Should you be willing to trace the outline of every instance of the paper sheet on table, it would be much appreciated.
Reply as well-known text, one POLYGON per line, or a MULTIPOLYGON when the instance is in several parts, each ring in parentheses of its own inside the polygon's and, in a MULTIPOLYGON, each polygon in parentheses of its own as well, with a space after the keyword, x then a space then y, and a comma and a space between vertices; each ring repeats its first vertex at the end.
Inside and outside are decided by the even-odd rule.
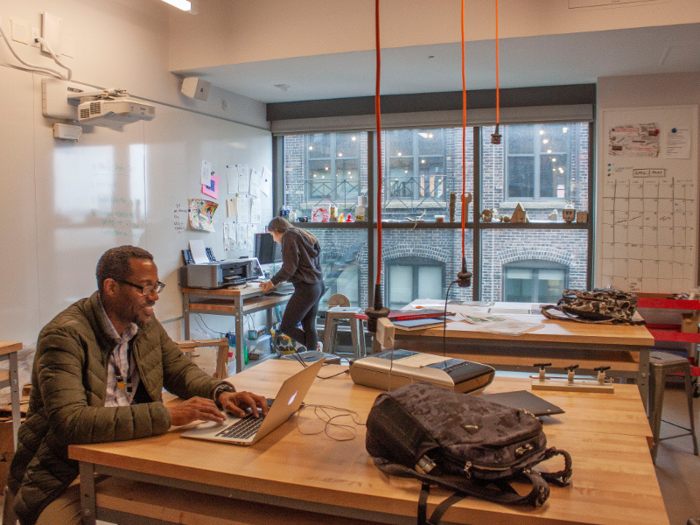
POLYGON ((531 332, 540 329, 544 326, 542 323, 532 323, 520 321, 513 319, 508 319, 508 320, 498 323, 482 326, 481 330, 488 332, 506 335, 520 335, 527 332, 531 332))
POLYGON ((190 240, 189 243, 191 253, 196 264, 200 264, 209 262, 206 252, 204 241, 200 239, 195 240, 190 240))

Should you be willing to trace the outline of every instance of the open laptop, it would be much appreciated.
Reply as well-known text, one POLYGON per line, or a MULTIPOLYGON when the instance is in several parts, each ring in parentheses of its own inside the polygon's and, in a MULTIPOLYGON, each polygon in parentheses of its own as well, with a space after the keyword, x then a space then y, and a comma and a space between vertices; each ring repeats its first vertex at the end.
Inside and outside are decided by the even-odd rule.
POLYGON ((282 385, 273 402, 266 417, 255 418, 251 413, 244 418, 240 418, 225 412, 227 419, 221 423, 209 421, 201 423, 194 428, 183 433, 181 437, 221 442, 239 445, 250 446, 259 441, 282 424, 298 410, 324 362, 323 358, 287 379, 282 385))

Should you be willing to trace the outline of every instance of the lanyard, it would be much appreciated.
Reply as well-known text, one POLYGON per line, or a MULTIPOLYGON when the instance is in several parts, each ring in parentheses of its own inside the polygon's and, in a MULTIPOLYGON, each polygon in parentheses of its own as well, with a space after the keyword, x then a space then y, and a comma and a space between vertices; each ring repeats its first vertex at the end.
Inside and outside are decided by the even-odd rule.
MULTIPOLYGON (((132 391, 131 374, 130 366, 127 371, 127 375, 125 379, 117 362, 113 351, 110 355, 110 360, 115 370, 115 374, 117 382, 117 390, 126 390, 130 395, 132 391)), ((130 358, 130 353, 128 350, 128 358, 130 358)))

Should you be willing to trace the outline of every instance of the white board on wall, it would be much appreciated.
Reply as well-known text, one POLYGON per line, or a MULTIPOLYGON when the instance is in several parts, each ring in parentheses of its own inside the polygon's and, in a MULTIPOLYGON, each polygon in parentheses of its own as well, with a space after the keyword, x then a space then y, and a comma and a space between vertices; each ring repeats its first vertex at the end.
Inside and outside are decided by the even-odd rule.
POLYGON ((598 191, 597 284, 634 292, 678 293, 697 287, 698 281, 698 106, 673 106, 662 107, 604 110, 602 128, 598 191))
MULTIPOLYGON (((3 244, 4 258, 0 275, 0 338, 33 344, 45 323, 73 302, 96 291, 95 267, 99 258, 108 248, 130 243, 152 252, 159 269, 159 278, 167 285, 154 309, 161 322, 180 317, 183 309, 176 271, 182 265, 181 250, 186 249, 190 239, 202 239, 219 260, 252 254, 250 250, 223 251, 227 191, 224 183, 219 190, 213 233, 192 230, 187 224, 188 198, 209 198, 201 193, 200 172, 202 159, 211 162, 212 168, 224 181, 226 164, 246 164, 259 169, 271 166, 272 148, 270 132, 163 105, 156 105, 156 119, 126 125, 121 132, 105 128, 85 127, 79 143, 52 138, 52 121, 41 115, 41 77, 7 68, 0 68, 0 81, 4 95, 0 100, 0 120, 13 123, 0 129, 0 192, 4 204, 0 213, 0 240, 3 244)), ((263 223, 272 217, 271 199, 263 201, 263 223)))

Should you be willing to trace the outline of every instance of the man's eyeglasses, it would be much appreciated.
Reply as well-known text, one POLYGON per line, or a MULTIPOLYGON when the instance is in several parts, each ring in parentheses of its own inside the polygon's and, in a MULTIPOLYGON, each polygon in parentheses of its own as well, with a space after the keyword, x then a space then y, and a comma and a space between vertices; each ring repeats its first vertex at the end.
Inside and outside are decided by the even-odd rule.
POLYGON ((155 285, 143 286, 132 283, 127 281, 121 280, 115 280, 118 282, 131 286, 140 290, 143 296, 148 296, 155 290, 158 294, 165 288, 165 284, 159 281, 155 285))

